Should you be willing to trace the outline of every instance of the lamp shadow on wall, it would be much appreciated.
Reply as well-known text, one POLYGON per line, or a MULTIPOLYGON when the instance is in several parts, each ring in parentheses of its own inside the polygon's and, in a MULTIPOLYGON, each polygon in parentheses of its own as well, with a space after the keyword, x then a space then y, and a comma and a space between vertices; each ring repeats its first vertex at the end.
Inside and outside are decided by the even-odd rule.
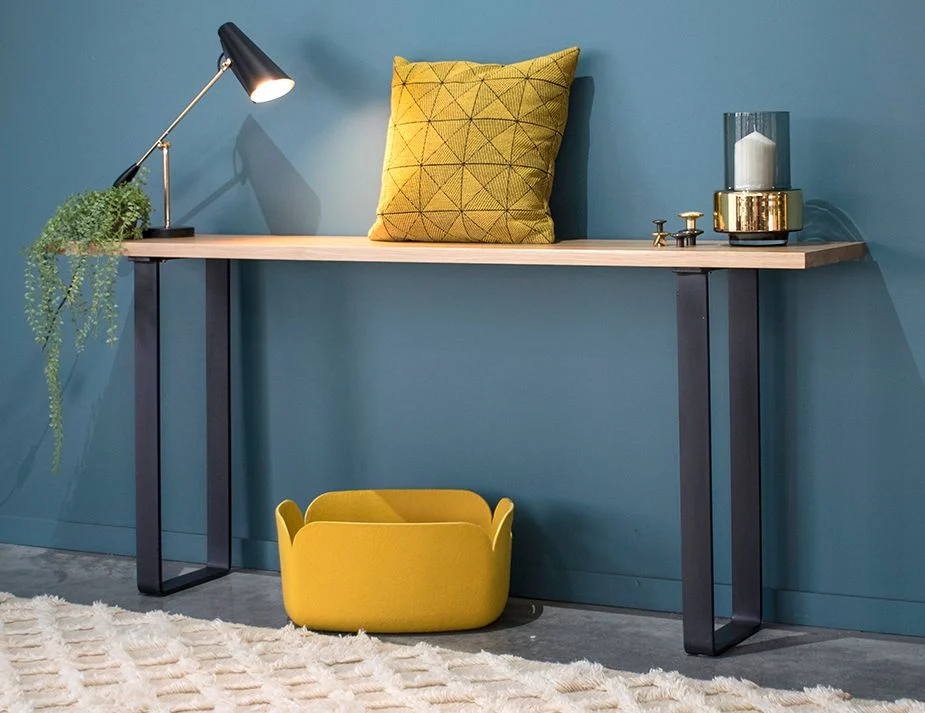
POLYGON ((236 137, 233 154, 233 175, 179 220, 178 224, 190 224, 194 218, 232 189, 246 183, 250 185, 270 234, 279 235, 306 235, 315 233, 320 219, 320 199, 301 175, 253 117, 248 115, 236 137))
MULTIPOLYGON (((258 346, 272 341, 264 316, 266 291, 299 291, 292 274, 300 269, 293 266, 265 265, 242 260, 237 266, 238 278, 237 290, 242 307, 235 347, 240 355, 240 373, 248 375, 237 386, 241 394, 240 416, 242 437, 232 460, 246 472, 270 470, 273 436, 266 423, 273 406, 257 375, 265 374, 270 367, 266 350, 258 346)), ((309 235, 317 233, 321 211, 319 197, 255 119, 249 116, 244 122, 235 142, 235 154, 240 157, 242 180, 250 185, 269 235, 309 235)), ((234 494, 236 505, 234 538, 240 538, 242 561, 251 563, 266 561, 265 542, 275 540, 273 486, 262 478, 234 477, 240 490, 234 494)), ((343 378, 337 374, 328 374, 332 379, 343 378)), ((315 293, 314 302, 323 297, 315 293)))
POLYGON ((588 164, 590 148, 590 118, 594 95, 594 81, 592 77, 575 77, 571 88, 568 119, 556 163, 555 176, 550 202, 550 208, 554 221, 556 240, 588 238, 588 164))
MULTIPOLYGON (((235 225, 255 221, 236 217, 237 210, 253 213, 253 205, 241 200, 221 202, 223 198, 244 186, 250 186, 269 232, 276 234, 309 233, 316 229, 320 213, 318 197, 254 118, 249 116, 238 131, 233 147, 231 175, 176 222, 187 224, 196 216, 209 214, 209 207, 220 214, 221 222, 235 225)), ((102 434, 120 433, 121 425, 132 420, 132 404, 120 395, 131 389, 134 368, 131 345, 124 349, 122 339, 102 390, 91 414, 76 459, 72 490, 59 517, 64 522, 86 518, 117 527, 131 527, 131 509, 112 518, 99 512, 100 492, 108 492, 108 504, 130 502, 132 479, 116 479, 115 473, 132 472, 131 450, 114 450, 111 441, 102 434)), ((244 488, 245 500, 251 501, 246 514, 236 512, 235 538, 256 529, 250 519, 273 510, 265 502, 269 497, 259 478, 242 478, 236 465, 235 488, 244 488)), ((36 454, 49 435, 47 427, 19 466, 16 482, 0 490, 0 499, 7 500, 22 487, 35 468, 36 454)), ((255 367, 247 363, 251 350, 241 347, 261 329, 246 313, 241 319, 241 337, 235 335, 236 347, 242 351, 242 371, 252 374, 255 367)), ((244 395, 244 406, 240 411, 250 428, 252 420, 249 407, 259 395, 259 388, 251 385, 244 395)), ((63 386, 64 391, 83 388, 79 383, 71 384, 72 377, 88 367, 86 357, 81 368, 76 357, 63 386)), ((243 292, 247 289, 255 265, 241 264, 235 267, 243 292)), ((53 546, 67 547, 67 527, 59 527, 55 532, 53 546)), ((190 523, 192 532, 205 531, 205 517, 200 523, 190 523)), ((131 263, 125 260, 119 271, 131 273, 131 263)), ((131 323, 131 312, 124 309, 121 318, 131 323)), ((182 557, 195 557, 184 543, 182 557)), ((248 441, 248 448, 256 447, 253 439, 248 441)), ((168 549, 166 555, 175 558, 175 553, 168 549)), ((250 547, 245 538, 244 548, 250 547)))

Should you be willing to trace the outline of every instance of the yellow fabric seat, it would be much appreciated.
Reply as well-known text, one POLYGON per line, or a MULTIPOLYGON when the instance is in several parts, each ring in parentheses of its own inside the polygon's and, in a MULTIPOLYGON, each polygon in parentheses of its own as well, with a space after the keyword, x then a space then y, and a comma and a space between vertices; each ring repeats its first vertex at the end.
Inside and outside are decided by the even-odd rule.
POLYGON ((276 509, 283 601, 288 617, 298 625, 324 631, 417 632, 469 629, 488 625, 502 613, 509 591, 514 502, 503 497, 493 512, 478 494, 466 490, 418 489, 339 491, 322 494, 309 505, 304 515, 293 500, 282 501, 276 509))

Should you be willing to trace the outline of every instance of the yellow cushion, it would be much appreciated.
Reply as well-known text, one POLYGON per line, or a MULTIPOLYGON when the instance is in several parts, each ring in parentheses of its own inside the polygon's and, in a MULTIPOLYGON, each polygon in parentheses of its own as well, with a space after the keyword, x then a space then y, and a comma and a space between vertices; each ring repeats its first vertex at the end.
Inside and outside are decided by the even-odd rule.
POLYGON ((485 64, 464 61, 410 62, 400 57, 394 58, 391 109, 377 219, 368 234, 372 240, 522 243, 548 243, 556 240, 548 203, 552 188, 555 161, 567 119, 569 91, 579 56, 579 48, 571 48, 550 55, 509 65, 485 64))

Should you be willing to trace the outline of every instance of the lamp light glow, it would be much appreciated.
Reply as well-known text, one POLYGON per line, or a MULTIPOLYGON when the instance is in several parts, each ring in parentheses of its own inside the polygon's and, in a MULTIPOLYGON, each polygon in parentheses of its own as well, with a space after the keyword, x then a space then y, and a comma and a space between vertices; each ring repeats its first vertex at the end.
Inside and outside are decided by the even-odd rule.
POLYGON ((262 102, 277 98, 290 90, 295 83, 282 70, 233 23, 227 22, 219 28, 218 33, 224 55, 231 60, 231 69, 253 101, 262 102), (269 83, 269 87, 278 87, 274 90, 262 88, 269 83))
POLYGON ((288 78, 275 79, 267 80, 258 85, 249 96, 254 103, 262 103, 274 100, 288 93, 294 87, 295 83, 292 79, 288 78))

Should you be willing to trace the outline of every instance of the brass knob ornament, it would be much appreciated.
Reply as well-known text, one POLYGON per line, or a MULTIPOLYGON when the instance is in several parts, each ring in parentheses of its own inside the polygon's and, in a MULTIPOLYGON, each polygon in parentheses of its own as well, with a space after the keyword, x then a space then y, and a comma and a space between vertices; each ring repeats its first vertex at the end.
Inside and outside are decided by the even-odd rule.
POLYGON ((666 238, 674 238, 675 247, 684 248, 694 247, 697 243, 697 236, 703 234, 702 230, 697 227, 697 220, 703 217, 703 213, 699 213, 693 209, 678 214, 679 218, 685 222, 685 228, 675 233, 671 233, 665 230, 665 225, 667 221, 663 218, 656 218, 652 221, 655 225, 655 230, 652 234, 652 248, 662 248, 667 245, 666 238))
POLYGON ((656 226, 656 231, 652 232, 651 234, 653 238, 653 247, 664 247, 667 245, 666 238, 671 237, 671 233, 664 231, 664 226, 667 221, 664 219, 653 219, 652 221, 656 226))
POLYGON ((704 232, 697 228, 697 220, 703 216, 703 213, 695 211, 678 212, 678 217, 685 221, 686 225, 685 229, 674 234, 677 247, 691 247, 696 246, 696 238, 704 232))
POLYGON ((697 221, 704 214, 696 211, 679 212, 677 216, 685 221, 686 227, 676 233, 665 231, 664 226, 667 221, 661 218, 652 220, 656 227, 655 231, 651 233, 653 240, 653 247, 666 247, 666 238, 674 238, 676 247, 690 247, 696 245, 696 238, 704 232, 697 227, 697 221))
POLYGON ((678 217, 686 221, 686 229, 697 231, 697 220, 703 217, 704 213, 693 211, 687 211, 685 212, 678 213, 678 217))

